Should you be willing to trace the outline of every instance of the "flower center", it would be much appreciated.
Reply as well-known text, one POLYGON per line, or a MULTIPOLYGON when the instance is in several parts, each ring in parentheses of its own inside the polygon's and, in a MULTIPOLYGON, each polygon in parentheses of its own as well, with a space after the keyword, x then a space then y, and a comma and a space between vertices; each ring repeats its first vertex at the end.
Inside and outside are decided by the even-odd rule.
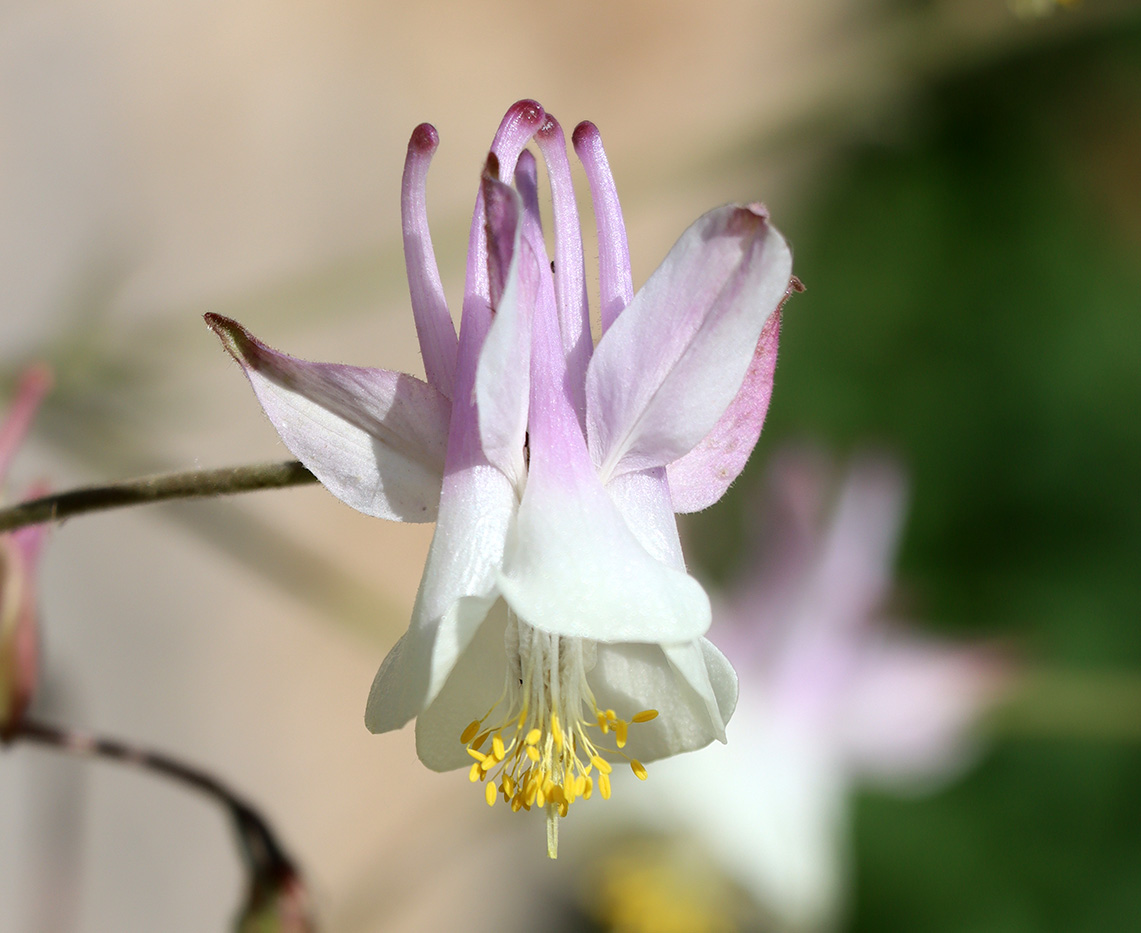
POLYGON ((596 786, 603 799, 610 798, 612 765, 607 756, 624 758, 639 779, 648 777, 644 765, 624 752, 631 724, 648 722, 658 716, 657 710, 643 710, 624 720, 612 709, 600 710, 585 675, 594 665, 594 642, 544 633, 512 616, 507 629, 508 671, 503 695, 481 719, 473 720, 459 736, 474 761, 469 773, 469 781, 486 783, 485 797, 489 806, 501 795, 514 811, 546 808, 548 824, 548 854, 554 859, 557 848, 557 822, 577 799, 590 799, 596 786))

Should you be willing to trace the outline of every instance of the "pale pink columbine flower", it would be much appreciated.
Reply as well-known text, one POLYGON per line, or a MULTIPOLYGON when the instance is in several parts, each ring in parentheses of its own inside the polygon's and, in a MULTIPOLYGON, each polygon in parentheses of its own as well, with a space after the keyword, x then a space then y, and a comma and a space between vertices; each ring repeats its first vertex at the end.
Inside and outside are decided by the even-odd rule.
POLYGON ((583 122, 573 136, 590 185, 598 227, 602 339, 593 345, 588 314, 582 242, 563 130, 537 103, 523 100, 509 109, 492 143, 472 223, 459 339, 446 306, 427 227, 424 179, 439 137, 427 123, 413 131, 405 166, 402 203, 405 250, 413 312, 428 381, 389 371, 303 362, 271 350, 231 320, 207 316, 243 369, 286 446, 339 498, 362 512, 390 519, 437 522, 409 630, 382 663, 367 703, 366 723, 374 733, 397 729, 416 716, 417 750, 425 765, 441 771, 467 766, 491 805, 499 794, 515 809, 546 808, 551 855, 558 819, 576 799, 610 792, 610 757, 624 759, 644 778, 643 762, 721 741, 736 698, 736 677, 724 657, 702 636, 710 622, 709 598, 684 568, 673 512, 698 510, 716 501, 740 471, 760 432, 770 393, 777 343, 778 309, 792 282, 790 250, 759 205, 715 209, 690 226, 637 296, 633 292, 626 237, 615 189, 596 127, 583 122), (540 221, 536 161, 527 144, 534 142, 545 164, 553 203, 554 260, 548 259, 540 221))
MULTIPOLYGON (((9 735, 17 728, 34 693, 38 678, 38 648, 36 577, 41 548, 48 529, 48 525, 31 525, 0 536, 0 738, 9 735)), ((0 430, 0 486, 4 481, 12 459, 28 431, 36 412, 51 383, 50 373, 44 366, 36 366, 26 371, 20 381, 16 397, 0 430)), ((38 486, 28 491, 28 499, 44 494, 45 489, 38 486)))
POLYGON ((777 919, 780 930, 830 929, 843 903, 849 793, 858 782, 871 782, 899 791, 924 790, 956 774, 971 756, 971 727, 1004 686, 1009 673, 993 652, 979 646, 943 644, 883 618, 904 504, 904 480, 898 467, 881 457, 858 460, 850 467, 834 506, 827 512, 828 472, 821 460, 789 453, 774 461, 759 557, 748 563, 739 583, 716 608, 715 638, 742 674, 740 697, 727 746, 662 767, 640 814, 674 831, 682 822, 777 919))

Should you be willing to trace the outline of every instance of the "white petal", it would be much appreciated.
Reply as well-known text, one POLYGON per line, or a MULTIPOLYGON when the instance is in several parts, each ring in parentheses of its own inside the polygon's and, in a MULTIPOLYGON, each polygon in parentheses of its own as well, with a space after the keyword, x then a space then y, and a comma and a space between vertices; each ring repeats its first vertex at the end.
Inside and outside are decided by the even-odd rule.
POLYGON ((597 646, 597 663, 587 676, 599 707, 614 709, 620 717, 627 718, 644 709, 656 709, 660 715, 648 722, 631 724, 625 753, 645 762, 704 747, 716 738, 724 739, 723 728, 711 725, 708 703, 720 703, 719 718, 729 719, 736 699, 736 678, 725 659, 704 638, 691 644, 698 657, 703 657, 710 648, 709 661, 716 669, 708 679, 720 689, 718 697, 700 695, 667 657, 666 649, 657 645, 625 643, 597 646))
POLYGON ((691 451, 713 428, 741 388, 764 324, 777 309, 788 288, 792 258, 786 243, 758 208, 727 207, 706 214, 684 233, 670 254, 601 339, 587 372, 587 426, 591 455, 605 481, 620 472, 666 465, 691 451))
POLYGON ((725 726, 732 714, 736 704, 738 687, 736 675, 729 661, 711 642, 704 638, 687 644, 663 646, 670 663, 703 703, 709 726, 715 738, 725 743, 725 726))
POLYGON ((495 594, 486 597, 467 596, 457 599, 442 616, 433 623, 417 624, 415 611, 413 623, 385 658, 374 679, 366 706, 365 723, 370 732, 381 733, 398 729, 417 716, 436 699, 456 665, 483 624, 495 599, 495 594))
POLYGON ((418 603, 421 608, 420 618, 430 621, 441 617, 456 600, 464 596, 487 596, 495 591, 498 573, 503 561, 505 543, 518 503, 513 487, 501 472, 487 463, 466 468, 446 477, 441 497, 440 514, 426 563, 418 603))
POLYGON ((656 559, 681 571, 685 568, 675 516, 664 469, 655 469, 624 473, 614 478, 606 487, 606 491, 638 541, 656 559))
POLYGON ((507 668, 504 634, 507 618, 507 608, 501 600, 496 602, 458 660, 437 696, 418 717, 416 727, 416 748, 421 761, 432 770, 445 771, 471 765, 472 761, 460 739, 461 734, 471 721, 484 717, 503 693, 507 668))
POLYGON ((290 451, 339 499, 365 514, 398 521, 427 522, 436 519, 447 440, 451 404, 440 392, 411 375, 376 369, 302 361, 271 349, 231 319, 207 314, 207 320, 245 372, 265 412, 290 451))
POLYGON ((516 508, 515 492, 503 472, 486 464, 451 473, 445 480, 440 513, 408 631, 386 659, 373 683, 365 718, 370 731, 379 732, 400 728, 434 700, 498 596, 495 585, 503 554, 505 537, 516 508))
POLYGON ((499 588, 515 612, 530 625, 551 633, 602 641, 682 642, 698 637, 707 629, 711 618, 708 597, 694 578, 655 559, 633 534, 587 464, 580 470, 565 462, 545 461, 541 470, 533 456, 532 469, 514 527, 510 533, 499 588))

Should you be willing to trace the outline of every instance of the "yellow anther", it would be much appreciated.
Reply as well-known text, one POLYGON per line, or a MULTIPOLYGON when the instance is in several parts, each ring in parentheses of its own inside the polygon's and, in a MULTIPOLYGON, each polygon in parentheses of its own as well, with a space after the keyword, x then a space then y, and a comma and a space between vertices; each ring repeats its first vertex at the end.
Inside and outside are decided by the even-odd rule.
POLYGON ((485 782, 484 796, 489 808, 500 795, 513 812, 532 809, 535 805, 546 811, 550 852, 550 826, 566 815, 575 799, 589 800, 596 791, 604 799, 611 798, 613 764, 602 756, 618 754, 640 780, 647 780, 646 766, 621 750, 628 746, 631 724, 651 721, 659 715, 658 710, 644 709, 623 720, 614 709, 601 709, 588 698, 578 705, 554 703, 554 691, 543 685, 541 692, 510 711, 493 718, 495 708, 481 719, 471 721, 459 736, 473 762, 468 773, 469 782, 485 782), (614 744, 607 747, 593 745, 590 730, 596 722, 602 734, 614 734, 614 744))

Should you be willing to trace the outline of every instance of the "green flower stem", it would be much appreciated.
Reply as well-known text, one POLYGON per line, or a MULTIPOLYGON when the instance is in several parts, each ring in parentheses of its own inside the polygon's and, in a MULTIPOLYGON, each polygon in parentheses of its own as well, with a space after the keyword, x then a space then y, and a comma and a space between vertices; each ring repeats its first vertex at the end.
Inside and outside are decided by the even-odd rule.
POLYGON ((61 520, 88 512, 178 499, 211 497, 315 483, 317 478, 296 460, 286 462, 160 474, 101 486, 84 487, 23 502, 0 511, 0 532, 9 532, 24 526, 61 520))

